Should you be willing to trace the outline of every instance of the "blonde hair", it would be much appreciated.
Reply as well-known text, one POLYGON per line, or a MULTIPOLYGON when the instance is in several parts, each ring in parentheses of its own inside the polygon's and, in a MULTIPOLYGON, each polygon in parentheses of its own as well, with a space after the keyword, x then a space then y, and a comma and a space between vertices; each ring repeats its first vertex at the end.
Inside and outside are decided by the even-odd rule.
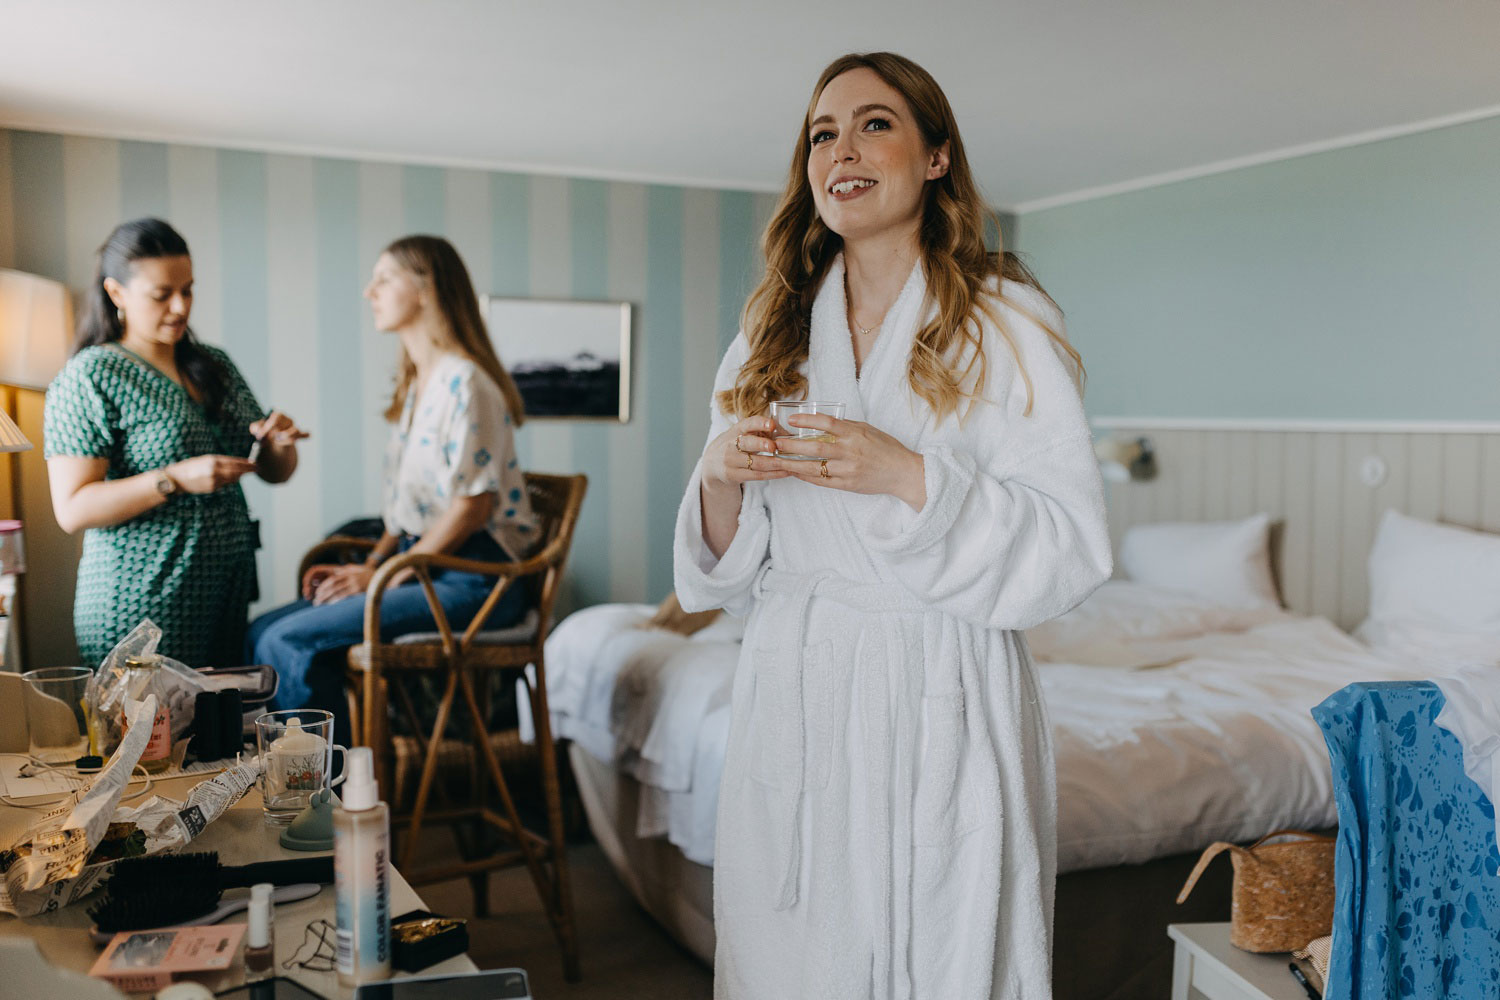
POLYGON ((786 188, 762 239, 767 271, 747 302, 742 322, 750 353, 733 387, 718 394, 720 410, 741 417, 763 412, 771 400, 798 396, 807 382, 799 367, 808 357, 812 303, 843 241, 818 217, 807 172, 811 121, 824 88, 836 77, 853 69, 868 68, 905 98, 927 146, 934 150, 948 143, 950 167, 943 177, 928 182, 919 239, 928 299, 937 303, 937 316, 917 332, 908 363, 908 384, 942 419, 978 397, 986 382, 987 362, 983 349, 983 319, 989 319, 1012 349, 1027 392, 1026 414, 1031 412, 1033 387, 1016 343, 993 306, 996 299, 1038 322, 1072 364, 1075 381, 1082 381, 1081 357, 1057 329, 1004 296, 999 281, 1011 280, 1030 287, 1055 306, 1025 264, 1009 251, 990 252, 983 241, 987 217, 999 232, 998 220, 982 199, 968 162, 951 107, 935 79, 915 62, 890 52, 845 55, 827 66, 817 82, 794 147, 786 188), (999 279, 993 293, 986 287, 991 278, 999 279))
MULTIPOLYGON (((444 238, 425 235, 413 235, 398 239, 383 251, 407 272, 431 282, 437 307, 452 347, 480 367, 499 387, 515 426, 520 427, 525 419, 523 402, 515 383, 495 352, 484 325, 477 298, 468 272, 456 249, 444 238)), ((393 396, 383 415, 390 422, 399 421, 416 369, 404 348, 401 352, 393 396)))

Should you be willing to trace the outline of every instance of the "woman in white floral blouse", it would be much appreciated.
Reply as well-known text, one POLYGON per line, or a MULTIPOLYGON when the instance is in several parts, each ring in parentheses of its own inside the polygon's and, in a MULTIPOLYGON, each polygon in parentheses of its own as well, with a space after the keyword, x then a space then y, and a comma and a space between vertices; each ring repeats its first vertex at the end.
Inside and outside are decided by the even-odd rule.
MULTIPOLYGON (((513 434, 524 418, 520 393, 489 343, 469 274, 452 244, 436 236, 410 236, 392 243, 378 258, 366 292, 377 330, 398 334, 402 345, 396 388, 384 416, 394 424, 385 457, 384 534, 364 564, 313 566, 302 579, 302 600, 265 614, 252 623, 248 640, 251 662, 274 665, 280 678, 277 708, 324 708, 333 712, 342 731, 347 725, 342 685, 344 652, 363 638, 364 594, 380 562, 400 551, 450 553, 477 560, 498 561, 523 557, 533 548, 538 530, 515 454, 513 434)), ((381 602, 381 638, 436 628, 421 589, 407 571, 393 578, 381 602)), ((494 578, 446 570, 433 578, 435 589, 450 622, 467 623, 483 604, 494 578)), ((501 628, 520 619, 526 610, 525 588, 513 587, 488 619, 490 627, 501 628)))

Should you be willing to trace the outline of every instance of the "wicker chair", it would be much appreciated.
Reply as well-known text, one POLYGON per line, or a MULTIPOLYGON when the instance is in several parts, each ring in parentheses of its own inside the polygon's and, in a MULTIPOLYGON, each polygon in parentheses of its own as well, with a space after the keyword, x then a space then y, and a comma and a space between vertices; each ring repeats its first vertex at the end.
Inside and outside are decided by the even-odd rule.
MULTIPOLYGON (((541 521, 542 545, 532 557, 513 563, 484 563, 443 555, 402 553, 383 562, 368 587, 364 642, 349 649, 346 682, 355 744, 372 748, 381 789, 393 811, 393 833, 403 836, 396 865, 411 884, 469 877, 478 915, 487 913, 488 873, 497 868, 526 864, 560 945, 567 981, 579 979, 576 927, 567 864, 558 757, 550 729, 543 647, 587 483, 586 477, 525 474, 531 505, 541 521), (414 737, 422 765, 412 806, 407 809, 391 764, 401 750, 389 732, 388 715, 392 691, 415 734, 427 729, 402 678, 427 677, 442 691, 428 735, 414 737), (478 856, 443 865, 415 868, 416 848, 425 821, 454 825, 473 823, 498 830, 515 848, 478 856), (388 581, 404 568, 412 568, 427 597, 438 631, 379 641, 379 607, 388 581), (490 733, 475 682, 486 692, 490 679, 509 680, 525 677, 537 736, 534 749, 521 745, 513 732, 490 733), (449 624, 432 588, 430 572, 449 568, 499 577, 483 605, 461 632, 449 624), (502 757, 511 764, 533 760, 539 765, 549 834, 544 838, 522 827, 502 766, 502 757), (485 631, 483 622, 509 587, 538 583, 537 609, 516 627, 485 631), (459 767, 489 776, 472 782, 472 799, 438 811, 429 809, 431 796, 449 797, 437 779, 440 761, 452 766, 457 758, 459 767), (444 738, 458 701, 468 717, 469 741, 444 738), (500 812, 486 802, 490 790, 499 795, 500 812)), ((335 537, 308 551, 302 568, 373 546, 367 541, 335 537)))

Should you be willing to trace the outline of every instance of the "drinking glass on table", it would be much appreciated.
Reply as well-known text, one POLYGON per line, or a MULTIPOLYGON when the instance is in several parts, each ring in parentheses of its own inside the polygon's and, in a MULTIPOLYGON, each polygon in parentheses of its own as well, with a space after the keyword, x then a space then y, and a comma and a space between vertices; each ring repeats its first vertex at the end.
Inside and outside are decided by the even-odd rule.
POLYGON ((339 784, 344 780, 344 773, 330 780, 334 749, 344 751, 347 760, 347 748, 333 743, 333 715, 325 710, 294 709, 262 713, 255 721, 257 748, 264 765, 261 783, 264 819, 268 825, 286 826, 307 807, 315 793, 339 784))
POLYGON ((84 705, 84 698, 92 671, 85 667, 52 667, 23 672, 25 710, 29 734, 29 752, 32 757, 50 764, 69 763, 88 753, 88 731, 84 705))
MULTIPOLYGON (((777 426, 777 436, 793 437, 802 440, 820 441, 832 443, 835 439, 832 434, 812 427, 798 427, 789 423, 789 417, 798 414, 822 414, 838 419, 843 419, 846 405, 842 402, 811 400, 778 400, 771 403, 771 416, 777 426)), ((784 454, 772 452, 759 453, 778 457, 784 460, 800 460, 819 461, 824 456, 784 454)))

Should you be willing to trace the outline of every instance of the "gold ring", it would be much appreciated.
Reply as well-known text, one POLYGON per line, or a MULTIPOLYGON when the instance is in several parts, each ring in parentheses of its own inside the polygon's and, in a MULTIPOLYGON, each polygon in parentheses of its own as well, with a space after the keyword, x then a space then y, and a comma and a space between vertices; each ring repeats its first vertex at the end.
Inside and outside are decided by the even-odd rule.
POLYGON ((827 458, 820 460, 820 476, 825 479, 831 478, 828 471, 827 458))
POLYGON ((747 470, 753 471, 753 463, 754 453, 746 453, 747 459, 747 470))
POLYGON ((738 434, 736 438, 735 445, 736 449, 743 453, 744 451, 741 445, 742 434, 738 434))

